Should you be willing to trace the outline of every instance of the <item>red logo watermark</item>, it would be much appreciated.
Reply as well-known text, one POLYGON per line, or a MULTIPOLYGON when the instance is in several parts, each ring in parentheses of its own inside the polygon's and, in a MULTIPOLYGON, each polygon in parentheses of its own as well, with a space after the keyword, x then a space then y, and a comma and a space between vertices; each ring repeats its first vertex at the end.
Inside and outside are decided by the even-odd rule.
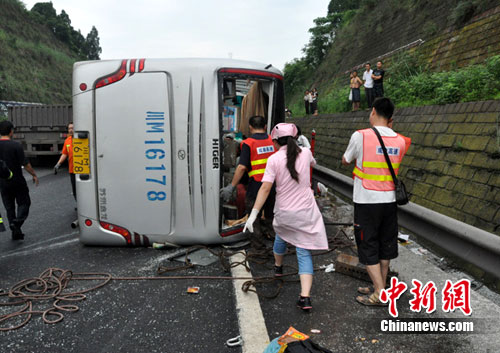
MULTIPOLYGON (((442 310, 445 312, 452 312, 458 309, 462 311, 464 315, 470 315, 472 311, 470 303, 470 281, 465 278, 454 283, 449 280, 447 280, 441 293, 442 297, 442 310)), ((424 285, 418 280, 413 279, 412 284, 413 286, 410 291, 413 297, 409 302, 410 308, 413 312, 419 312, 425 308, 426 313, 433 313, 436 309, 436 297, 437 287, 434 282, 430 281, 424 285)), ((389 303, 389 312, 391 316, 398 317, 398 312, 396 302, 408 288, 407 284, 398 280, 396 277, 392 277, 390 287, 381 291, 380 296, 380 300, 384 303, 389 303)))

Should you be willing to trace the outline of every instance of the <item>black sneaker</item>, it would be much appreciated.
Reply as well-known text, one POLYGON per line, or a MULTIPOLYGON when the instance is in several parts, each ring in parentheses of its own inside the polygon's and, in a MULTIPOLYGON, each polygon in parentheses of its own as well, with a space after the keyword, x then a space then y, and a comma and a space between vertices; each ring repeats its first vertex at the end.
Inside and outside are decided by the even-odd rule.
POLYGON ((24 238, 24 234, 19 230, 15 230, 17 231, 12 231, 12 236, 11 234, 12 240, 23 240, 24 238))
POLYGON ((274 275, 275 277, 279 277, 283 276, 283 266, 276 266, 275 264, 274 269, 274 275))
POLYGON ((298 301, 297 302, 297 307, 298 307, 303 310, 310 310, 312 309, 312 305, 310 297, 304 297, 300 296, 298 301))

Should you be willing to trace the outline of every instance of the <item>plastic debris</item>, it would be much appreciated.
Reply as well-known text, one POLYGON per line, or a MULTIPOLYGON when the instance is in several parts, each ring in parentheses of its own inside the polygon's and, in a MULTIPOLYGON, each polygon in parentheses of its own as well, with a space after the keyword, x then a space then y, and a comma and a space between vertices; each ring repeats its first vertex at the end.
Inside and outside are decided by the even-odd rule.
POLYGON ((318 181, 316 190, 319 196, 326 196, 328 193, 328 188, 323 184, 319 182, 318 181))
POLYGON ((327 266, 326 265, 325 272, 327 273, 336 271, 335 270, 335 268, 333 263, 331 264, 327 266))
POLYGON ((380 341, 376 339, 372 339, 371 343, 372 341, 372 344, 378 343, 380 341))
POLYGON ((400 232, 398 234, 398 240, 405 242, 407 242, 409 240, 409 236, 408 234, 404 234, 400 232))
POLYGON ((192 294, 198 294, 200 289, 199 287, 188 287, 187 289, 187 293, 192 294))
POLYGON ((311 329, 310 332, 316 334, 322 333, 321 332, 321 330, 315 329, 311 329))
POLYGON ((365 341, 367 339, 363 337, 359 339, 362 341, 365 341))
POLYGON ((227 340, 226 345, 230 347, 238 346, 242 345, 243 341, 241 337, 242 336, 237 336, 233 338, 227 340))
POLYGON ((155 249, 163 249, 168 247, 168 245, 164 243, 160 243, 154 242, 152 246, 155 249))
POLYGON ((428 253, 428 251, 426 249, 422 248, 411 248, 410 250, 414 253, 418 255, 423 255, 428 253))

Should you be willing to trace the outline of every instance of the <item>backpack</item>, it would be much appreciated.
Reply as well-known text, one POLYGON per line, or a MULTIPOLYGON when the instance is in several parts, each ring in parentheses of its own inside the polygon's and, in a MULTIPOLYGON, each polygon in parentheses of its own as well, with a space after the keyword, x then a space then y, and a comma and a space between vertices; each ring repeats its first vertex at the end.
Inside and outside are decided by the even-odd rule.
POLYGON ((285 353, 331 353, 333 352, 329 350, 320 346, 309 339, 305 339, 307 340, 301 340, 295 341, 288 343, 287 347, 284 352, 285 353))

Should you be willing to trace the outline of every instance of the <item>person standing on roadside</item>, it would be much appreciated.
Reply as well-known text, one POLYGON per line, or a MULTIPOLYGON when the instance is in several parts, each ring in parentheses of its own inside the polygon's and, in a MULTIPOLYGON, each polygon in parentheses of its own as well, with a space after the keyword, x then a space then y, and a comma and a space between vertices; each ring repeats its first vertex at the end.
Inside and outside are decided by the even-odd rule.
POLYGON ((311 94, 312 98, 311 107, 311 113, 315 116, 319 115, 318 114, 318 92, 316 88, 313 88, 311 94))
POLYGON ((62 164, 67 158, 68 162, 68 165, 70 180, 72 188, 72 192, 75 200, 77 199, 76 194, 76 184, 74 171, 73 166, 73 143, 74 127, 72 122, 70 122, 67 127, 68 131, 68 135, 64 142, 63 148, 62 149, 62 153, 57 163, 54 167, 54 174, 57 174, 62 164))
POLYGON ((365 71, 363 74, 363 79, 365 91, 366 99, 367 99, 368 109, 372 109, 373 97, 373 86, 374 82, 372 77, 373 71, 371 67, 370 63, 366 63, 365 66, 365 71))
POLYGON ((351 75, 350 86, 352 94, 352 111, 356 111, 359 110, 361 97, 360 92, 360 87, 363 83, 361 79, 360 79, 356 70, 354 70, 351 75))
POLYGON ((275 262, 275 276, 283 276, 282 264, 288 243, 296 247, 301 290, 297 305, 302 310, 312 310, 310 295, 313 279, 313 264, 310 250, 328 250, 328 243, 323 219, 315 200, 310 184, 310 170, 316 163, 309 149, 298 147, 295 138, 298 132, 295 124, 279 123, 272 129, 271 136, 275 148, 277 152, 268 158, 266 169, 262 180, 262 184, 244 229, 253 232, 254 222, 258 219, 258 215, 272 189, 273 183, 276 183, 276 203, 274 209, 274 217, 273 226, 276 233, 273 250, 275 262))
POLYGON ((2 121, 0 124, 0 159, 4 161, 12 172, 12 177, 9 179, 0 179, 0 190, 4 206, 6 210, 10 228, 12 232, 12 240, 23 240, 25 235, 22 232, 21 228, 28 216, 31 203, 28 187, 22 171, 23 166, 28 173, 31 174, 34 183, 38 186, 39 182, 36 174, 28 160, 25 157, 22 145, 18 142, 12 140, 14 129, 13 124, 9 121, 2 121), (17 213, 16 210, 16 202, 17 204, 17 213))
POLYGON ((376 65, 376 69, 374 70, 373 71, 372 77, 374 81, 373 88, 373 94, 374 98, 383 97, 384 95, 383 80, 385 73, 385 72, 382 68, 383 63, 381 62, 383 61, 378 61, 376 65))
POLYGON ((309 90, 306 90, 305 93, 304 97, 305 113, 307 115, 311 114, 310 113, 311 108, 310 105, 311 96, 309 90))
MULTIPOLYGON (((395 185, 385 159, 378 137, 372 128, 367 128, 353 133, 342 159, 342 165, 348 165, 354 161, 356 165, 353 171, 354 183, 353 193, 354 211, 354 226, 359 262, 365 265, 373 285, 373 289, 366 287, 358 287, 358 292, 363 295, 356 298, 359 303, 369 306, 386 306, 379 299, 380 293, 385 287, 390 261, 398 256, 398 248, 397 239, 398 231, 397 208, 395 193, 395 185)), ((411 143, 410 139, 396 133, 392 129, 394 105, 388 98, 377 98, 374 102, 369 119, 370 125, 380 133, 396 175, 403 158, 411 143)))

